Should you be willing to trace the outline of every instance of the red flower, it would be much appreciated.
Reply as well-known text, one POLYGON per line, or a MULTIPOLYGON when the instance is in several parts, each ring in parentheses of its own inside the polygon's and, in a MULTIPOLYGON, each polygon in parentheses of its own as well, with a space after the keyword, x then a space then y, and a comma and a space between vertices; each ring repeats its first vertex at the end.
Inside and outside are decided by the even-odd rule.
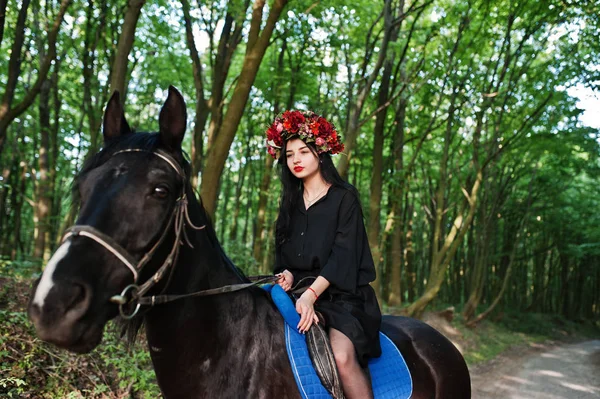
POLYGON ((333 127, 326 119, 322 117, 318 117, 317 121, 318 127, 318 136, 329 139, 329 137, 333 134, 335 134, 335 131, 333 127))
POLYGON ((267 141, 273 141, 277 146, 281 147, 283 144, 283 140, 280 133, 277 130, 275 124, 272 124, 267 131, 267 141))
POLYGON ((288 140, 292 137, 297 137, 306 142, 314 142, 317 147, 317 153, 329 152, 331 154, 336 154, 344 150, 344 145, 341 143, 334 126, 324 118, 310 111, 287 110, 273 121, 272 125, 266 130, 268 153, 275 158, 277 155, 277 149, 283 146, 284 141, 288 140))
POLYGON ((294 134, 298 132, 300 126, 304 123, 306 119, 304 115, 299 111, 285 111, 282 116, 284 121, 283 123, 284 129, 290 133, 294 134))

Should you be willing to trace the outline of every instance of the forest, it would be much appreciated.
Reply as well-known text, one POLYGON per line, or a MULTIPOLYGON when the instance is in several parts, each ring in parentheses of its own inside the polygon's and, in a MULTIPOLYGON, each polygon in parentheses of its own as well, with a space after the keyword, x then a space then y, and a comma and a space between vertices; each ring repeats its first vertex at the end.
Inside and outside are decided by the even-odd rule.
POLYGON ((275 116, 288 109, 314 110, 335 124, 345 146, 344 153, 334 157, 338 170, 360 193, 369 242, 379 275, 374 284, 384 310, 419 317, 428 309, 455 306, 465 325, 473 327, 490 316, 507 310, 556 314, 571 320, 598 320, 600 313, 600 126, 583 123, 576 90, 600 91, 600 4, 594 1, 556 0, 415 0, 297 1, 85 0, 0 0, 0 276, 37 278, 79 210, 71 192, 73 179, 86 159, 102 147, 102 115, 112 92, 121 92, 127 118, 135 131, 157 131, 159 111, 170 84, 178 88, 187 102, 188 126, 184 147, 191 163, 193 184, 212 218, 220 240, 230 258, 248 275, 269 274, 274 260, 274 230, 279 198, 278 167, 266 150, 265 131, 275 116))
POLYGON ((600 314, 600 235, 598 210, 598 129, 581 124, 576 100, 567 89, 576 85, 598 88, 598 6, 583 3, 491 2, 365 2, 351 7, 342 2, 254 2, 216 2, 212 4, 130 1, 125 7, 107 1, 65 2, 5 2, 1 49, 4 55, 0 72, 3 94, 0 112, 0 227, 0 251, 4 268, 20 268, 38 274, 78 210, 71 205, 71 181, 87 156, 100 148, 103 107, 114 89, 124 93, 126 115, 136 131, 156 131, 158 110, 170 83, 181 90, 188 104, 189 129, 185 146, 194 169, 192 177, 228 253, 247 274, 268 273, 273 260, 273 233, 279 197, 276 166, 265 150, 265 131, 275 115, 286 109, 311 109, 334 121, 347 148, 336 160, 339 171, 360 191, 371 249, 380 273, 376 284, 383 302, 392 307, 407 306, 406 313, 417 316, 433 301, 462 305, 466 318, 475 322, 481 305, 513 307, 560 313, 577 318, 592 318, 600 314))

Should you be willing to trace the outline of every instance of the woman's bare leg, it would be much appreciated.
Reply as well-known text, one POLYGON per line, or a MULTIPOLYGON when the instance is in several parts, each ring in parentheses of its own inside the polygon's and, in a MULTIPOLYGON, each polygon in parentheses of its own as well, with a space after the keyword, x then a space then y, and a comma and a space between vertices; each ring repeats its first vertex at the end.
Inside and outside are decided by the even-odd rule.
POLYGON ((344 394, 347 399, 373 399, 372 389, 369 380, 363 371, 358 362, 353 344, 348 337, 338 330, 330 328, 329 335, 332 349, 340 376, 343 388, 344 394))

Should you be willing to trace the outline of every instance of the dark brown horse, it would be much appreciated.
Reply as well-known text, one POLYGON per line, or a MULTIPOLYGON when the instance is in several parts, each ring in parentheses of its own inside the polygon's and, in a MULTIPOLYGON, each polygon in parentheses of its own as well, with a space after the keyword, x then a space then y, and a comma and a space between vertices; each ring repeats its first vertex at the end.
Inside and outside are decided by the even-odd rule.
MULTIPOLYGON (((87 163, 77 178, 75 188, 81 204, 79 217, 50 261, 33 291, 28 311, 40 338, 75 352, 87 352, 99 345, 105 324, 121 312, 125 315, 135 311, 136 304, 142 303, 140 313, 129 321, 128 327, 135 332, 144 321, 149 346, 159 385, 166 398, 300 398, 286 354, 282 318, 264 291, 255 287, 209 296, 185 296, 169 302, 176 296, 248 282, 223 252, 205 211, 194 195, 188 179, 189 166, 183 157, 181 147, 186 125, 185 100, 172 86, 159 117, 160 129, 158 133, 132 133, 125 119, 118 94, 113 95, 107 106, 103 122, 104 148, 87 163), (122 303, 133 297, 129 304, 122 303)), ((412 373, 414 398, 470 398, 470 376, 463 357, 447 339, 431 327, 417 320, 399 317, 384 317, 382 329, 399 347, 412 373)))

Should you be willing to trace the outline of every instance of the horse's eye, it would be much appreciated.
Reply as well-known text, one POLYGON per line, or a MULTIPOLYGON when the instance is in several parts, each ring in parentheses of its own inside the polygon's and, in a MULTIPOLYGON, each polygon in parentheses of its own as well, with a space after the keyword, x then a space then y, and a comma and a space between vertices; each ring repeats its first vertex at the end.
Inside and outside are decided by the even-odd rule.
POLYGON ((169 194, 169 188, 163 185, 159 185, 154 188, 154 195, 159 198, 166 198, 169 194))

